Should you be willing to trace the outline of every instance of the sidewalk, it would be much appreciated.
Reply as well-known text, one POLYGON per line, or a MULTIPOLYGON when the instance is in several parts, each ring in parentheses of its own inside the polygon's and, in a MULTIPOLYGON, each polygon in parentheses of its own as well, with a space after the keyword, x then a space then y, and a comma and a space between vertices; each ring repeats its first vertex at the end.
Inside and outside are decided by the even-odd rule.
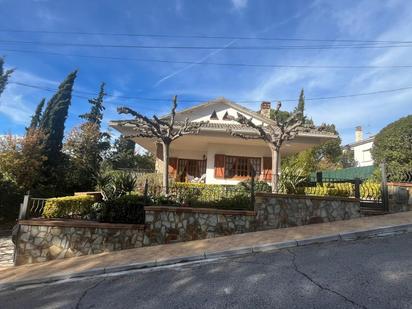
POLYGON ((216 258, 265 251, 329 241, 346 240, 407 232, 412 231, 412 212, 400 213, 319 224, 241 234, 210 239, 163 245, 126 250, 52 261, 36 264, 32 264, 15 267, 0 268, 0 290, 29 284, 49 282, 64 279, 124 271, 134 269, 171 264, 182 262, 216 258))

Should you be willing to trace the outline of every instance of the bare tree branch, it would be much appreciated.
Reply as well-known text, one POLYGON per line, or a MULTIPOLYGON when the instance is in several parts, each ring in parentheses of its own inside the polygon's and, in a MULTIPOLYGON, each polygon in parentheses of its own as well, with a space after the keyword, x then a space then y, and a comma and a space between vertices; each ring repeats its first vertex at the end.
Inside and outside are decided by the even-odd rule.
MULTIPOLYGON (((171 142, 184 135, 194 134, 198 134, 201 127, 209 122, 191 122, 187 117, 183 124, 177 125, 175 121, 177 104, 177 96, 174 96, 169 122, 154 116, 152 120, 127 107, 122 107, 118 108, 118 112, 122 114, 129 114, 134 117, 134 121, 128 121, 127 124, 134 124, 133 130, 135 133, 126 137, 129 138, 139 137, 148 138, 152 138, 161 143, 163 147, 164 162, 163 173, 163 185, 165 194, 168 194, 168 171, 169 149, 171 142)), ((121 126, 126 124, 118 124, 121 126)))

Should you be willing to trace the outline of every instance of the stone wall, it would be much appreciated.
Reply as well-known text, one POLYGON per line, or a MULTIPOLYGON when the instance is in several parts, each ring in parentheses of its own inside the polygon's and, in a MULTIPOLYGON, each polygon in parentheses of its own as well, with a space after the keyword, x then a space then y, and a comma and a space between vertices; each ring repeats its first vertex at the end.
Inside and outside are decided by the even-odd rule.
POLYGON ((408 211, 412 210, 412 184, 408 183, 388 183, 389 207, 389 212, 391 213, 408 211))
POLYGON ((255 207, 255 211, 240 211, 182 207, 150 206, 145 207, 146 225, 111 224, 77 220, 47 220, 43 219, 21 220, 19 232, 17 236, 16 263, 18 265, 76 256, 155 245, 209 238, 273 228, 278 228, 356 218, 360 216, 358 199, 345 198, 317 197, 266 194, 257 194, 255 207))
POLYGON ((350 219, 361 217, 359 200, 352 198, 326 197, 292 195, 270 194, 257 194, 255 208, 256 214, 256 225, 258 230, 265 229, 281 228, 288 227, 350 219))
POLYGON ((147 228, 144 240, 144 245, 151 245, 193 240, 209 238, 253 231, 256 229, 255 224, 255 211, 244 211, 222 210, 215 209, 176 207, 168 207, 152 206, 150 207, 145 207, 147 228))
POLYGON ((120 250, 141 247, 143 239, 144 229, 144 225, 115 224, 99 223, 75 220, 50 220, 35 219, 31 220, 20 220, 20 229, 17 237, 15 265, 19 265, 69 257, 94 254, 110 251, 120 250))

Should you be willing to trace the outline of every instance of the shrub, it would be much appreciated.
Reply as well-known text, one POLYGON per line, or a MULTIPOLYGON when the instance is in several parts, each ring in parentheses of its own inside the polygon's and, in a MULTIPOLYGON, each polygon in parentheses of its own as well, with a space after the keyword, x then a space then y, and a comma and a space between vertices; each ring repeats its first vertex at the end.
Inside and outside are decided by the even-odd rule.
MULTIPOLYGON (((322 185, 318 184, 314 187, 305 187, 301 193, 308 195, 325 196, 355 197, 354 186, 352 183, 323 183, 322 185)), ((360 185, 360 199, 379 199, 381 196, 381 187, 379 183, 367 181, 360 185)))
POLYGON ((279 177, 278 188, 278 192, 280 193, 289 194, 293 194, 297 193, 298 189, 298 186, 305 182, 307 178, 303 169, 298 167, 294 165, 290 166, 288 166, 284 167, 279 177))
POLYGON ((409 115, 398 120, 388 125, 377 134, 374 140, 374 144, 372 150, 372 156, 376 165, 385 162, 387 166, 387 170, 390 181, 403 181, 408 178, 407 173, 412 170, 412 115, 409 115))
MULTIPOLYGON (((271 187, 267 182, 263 181, 255 181, 254 185, 255 187, 255 192, 272 192, 271 187)), ((251 180, 247 180, 247 181, 240 182, 237 186, 245 189, 249 191, 251 190, 251 180)))
POLYGON ((362 184, 360 187, 360 195, 361 199, 369 199, 376 200, 381 198, 381 187, 380 183, 372 182, 368 181, 363 183, 362 184))
POLYGON ((171 190, 171 198, 177 206, 201 207, 208 208, 231 209, 251 209, 251 200, 249 190, 241 185, 235 186, 213 185, 208 184, 186 183, 175 183, 171 190))
POLYGON ((116 199, 99 203, 99 205, 94 205, 94 209, 96 210, 96 219, 103 222, 116 223, 143 224, 145 223, 145 217, 144 206, 147 205, 142 196, 134 195, 125 195, 116 199))
POLYGON ((47 200, 44 208, 43 215, 46 218, 55 218, 78 217, 82 217, 86 215, 90 214, 92 206, 96 199, 92 196, 86 195, 80 195, 78 196, 69 196, 56 198, 52 198, 47 200))
MULTIPOLYGON (((143 193, 144 188, 146 179, 148 182, 148 195, 151 196, 156 196, 160 194, 161 194, 163 185, 162 174, 158 173, 148 173, 136 177, 136 187, 138 191, 143 193)), ((173 182, 172 180, 171 180, 170 181, 171 186, 173 182)))
POLYGON ((96 177, 97 189, 101 191, 104 200, 110 200, 115 199, 133 191, 136 186, 136 179, 131 173, 118 171, 107 171, 102 173, 96 177))
POLYGON ((13 180, 5 176, 0 172, 0 223, 7 223, 12 222, 17 219, 19 211, 19 206, 22 201, 24 193, 22 189, 18 187, 17 183, 13 180))

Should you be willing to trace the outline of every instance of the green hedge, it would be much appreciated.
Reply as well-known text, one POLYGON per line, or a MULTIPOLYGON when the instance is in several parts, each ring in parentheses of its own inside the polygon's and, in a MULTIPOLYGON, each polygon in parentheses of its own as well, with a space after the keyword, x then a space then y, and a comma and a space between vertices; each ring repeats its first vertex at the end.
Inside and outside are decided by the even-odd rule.
POLYGON ((56 198, 52 198, 47 200, 44 208, 43 215, 46 218, 54 218, 81 217, 90 214, 92 205, 95 201, 95 197, 88 195, 80 195, 78 196, 69 196, 56 198))
MULTIPOLYGON (((321 185, 319 184, 313 187, 305 187, 299 188, 297 193, 300 194, 312 195, 321 196, 327 196, 350 197, 355 197, 354 185, 350 183, 324 183, 321 185)), ((379 183, 371 182, 365 182, 360 185, 360 195, 361 199, 379 199, 381 196, 381 186, 379 183)))
POLYGON ((144 206, 147 205, 142 196, 131 194, 133 195, 125 195, 113 200, 107 201, 94 204, 92 209, 95 214, 95 219, 102 222, 116 223, 145 224, 145 217, 144 206))
MULTIPOLYGON (((178 206, 184 206, 202 208, 210 208, 225 209, 242 210, 251 208, 251 198, 247 188, 242 186, 225 185, 221 185, 189 183, 175 183, 170 189, 171 195, 170 200, 178 206)), ((154 202, 160 206, 159 200, 161 202, 165 202, 161 199, 154 202)))

